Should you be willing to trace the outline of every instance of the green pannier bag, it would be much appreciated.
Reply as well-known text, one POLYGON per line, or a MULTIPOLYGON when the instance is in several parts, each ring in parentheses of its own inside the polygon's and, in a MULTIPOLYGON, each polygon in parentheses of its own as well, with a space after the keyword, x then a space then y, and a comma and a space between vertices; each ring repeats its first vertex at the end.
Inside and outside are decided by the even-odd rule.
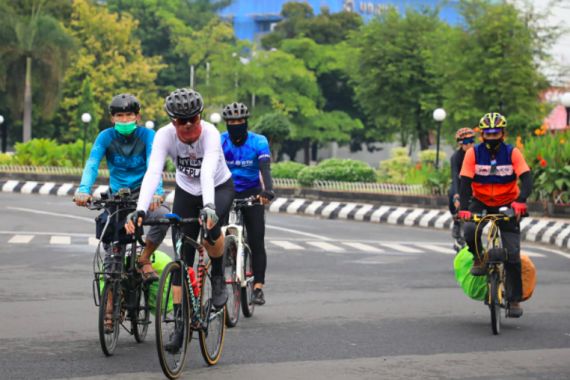
MULTIPOLYGON (((156 250, 151 258, 152 263, 152 267, 157 271, 159 277, 160 277, 164 268, 173 260, 165 253, 161 251, 156 250)), ((150 309, 152 314, 155 314, 157 297, 159 281, 153 281, 149 287, 149 297, 148 301, 150 309)), ((168 306, 167 310, 168 312, 172 311, 172 297, 170 297, 168 306)), ((164 291, 164 297, 168 296, 167 295, 167 286, 164 291)))
MULTIPOLYGON (((159 277, 160 277, 164 268, 173 260, 165 253, 161 251, 156 250, 151 257, 152 266, 156 271, 159 277)), ((149 287, 149 296, 148 303, 152 314, 155 314, 157 295, 158 291, 159 281, 153 281, 149 287)), ((104 276, 101 276, 99 283, 100 292, 102 295, 104 284, 104 276)), ((168 312, 172 311, 172 299, 169 299, 168 312)), ((164 297, 166 297, 166 288, 164 297)))
POLYGON ((487 295, 487 280, 486 276, 474 276, 470 274, 470 270, 473 265, 473 254, 469 251, 467 245, 455 256, 454 263, 455 278, 461 287, 466 295, 475 300, 484 301, 487 295))

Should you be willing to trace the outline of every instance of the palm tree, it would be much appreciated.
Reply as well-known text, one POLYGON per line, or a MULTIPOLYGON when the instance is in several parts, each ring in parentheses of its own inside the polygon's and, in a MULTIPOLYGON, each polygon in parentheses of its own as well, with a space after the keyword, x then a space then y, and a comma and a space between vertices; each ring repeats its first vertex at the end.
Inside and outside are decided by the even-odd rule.
POLYGON ((57 104, 61 81, 71 53, 75 44, 73 39, 66 32, 58 20, 44 12, 44 6, 47 0, 30 0, 21 2, 17 1, 8 2, 0 0, 0 40, 4 41, 0 47, 0 56, 1 66, 5 67, 4 77, 0 81, 10 92, 13 104, 11 108, 17 114, 23 110, 23 142, 28 141, 32 135, 32 78, 39 79, 41 88, 40 103, 42 112, 48 113, 52 112, 57 104), (22 78, 24 83, 22 88, 22 78))

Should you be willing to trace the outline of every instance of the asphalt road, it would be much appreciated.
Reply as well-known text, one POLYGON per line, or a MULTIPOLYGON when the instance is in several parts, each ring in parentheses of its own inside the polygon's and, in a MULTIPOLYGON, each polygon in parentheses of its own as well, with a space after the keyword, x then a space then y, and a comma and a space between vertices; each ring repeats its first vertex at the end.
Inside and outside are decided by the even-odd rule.
MULTIPOLYGON (((435 230, 269 214, 267 234, 268 265, 265 306, 257 308, 252 319, 242 318, 236 328, 228 330, 222 358, 217 366, 208 368, 202 360, 197 343, 193 341, 183 378, 192 379, 423 379, 569 379, 570 372, 570 254, 542 246, 524 245, 523 250, 531 254, 538 271, 538 285, 532 298, 524 304, 524 318, 506 320, 500 337, 491 334, 488 309, 481 303, 468 299, 454 281, 449 233, 435 230)), ((69 198, 0 193, 0 379, 47 379, 70 378, 101 379, 163 379, 156 354, 152 328, 147 342, 138 344, 122 330, 115 356, 104 358, 99 346, 97 328, 97 311, 91 296, 91 262, 95 247, 88 242, 93 233, 95 212, 75 207, 69 198)), ((171 248, 163 245, 161 249, 171 254, 171 248)))

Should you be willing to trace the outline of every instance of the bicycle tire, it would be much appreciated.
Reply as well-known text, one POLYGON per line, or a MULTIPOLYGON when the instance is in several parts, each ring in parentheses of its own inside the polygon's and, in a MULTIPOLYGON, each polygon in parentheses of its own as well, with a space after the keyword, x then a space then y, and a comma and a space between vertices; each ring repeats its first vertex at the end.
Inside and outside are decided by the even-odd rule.
POLYGON ((201 353, 206 363, 211 366, 217 364, 220 358, 222 353, 226 328, 226 305, 220 310, 214 310, 212 303, 212 288, 210 271, 211 265, 207 264, 202 280, 200 299, 200 307, 201 319, 205 322, 205 326, 199 330, 199 338, 201 353))
POLYGON ((244 276, 246 280, 246 286, 241 288, 241 299, 242 311, 245 317, 249 318, 253 316, 255 305, 252 300, 253 296, 253 278, 252 255, 251 250, 247 244, 244 244, 244 276))
POLYGON ((176 322, 171 301, 173 297, 172 284, 172 274, 178 271, 182 272, 180 263, 175 261, 168 264, 164 269, 161 275, 158 287, 156 305, 155 324, 156 344, 159 361, 164 374, 170 379, 177 379, 182 373, 185 364, 188 348, 190 332, 189 313, 189 295, 187 277, 181 275, 182 299, 178 323, 183 323, 183 342, 179 351, 175 353, 168 352, 164 346, 170 338, 170 335, 174 330, 176 322))
POLYGON ((224 257, 225 263, 225 276, 228 295, 226 318, 225 322, 227 327, 231 328, 236 326, 239 320, 241 304, 241 286, 238 282, 236 269, 237 251, 237 245, 235 236, 229 235, 225 237, 224 257))
POLYGON ((116 314, 115 309, 117 305, 116 298, 112 298, 113 310, 112 316, 113 325, 113 329, 111 333, 105 332, 105 326, 106 306, 109 298, 109 294, 112 294, 119 299, 119 308, 121 300, 120 291, 120 283, 117 281, 111 280, 105 282, 99 308, 99 338, 102 350, 105 356, 112 356, 116 348, 118 340, 120 328, 120 312, 116 314), (116 290, 118 286, 119 290, 116 290))
POLYGON ((493 271, 490 275, 489 285, 489 289, 490 299, 489 305, 491 317, 491 323, 492 331, 494 335, 499 335, 501 328, 501 295, 498 293, 501 291, 500 286, 500 280, 497 272, 493 271))
POLYGON ((149 293, 148 287, 144 286, 138 286, 136 293, 136 306, 133 312, 133 317, 131 322, 133 333, 135 339, 138 343, 142 343, 146 338, 148 331, 148 327, 150 323, 150 311, 148 303, 149 293))

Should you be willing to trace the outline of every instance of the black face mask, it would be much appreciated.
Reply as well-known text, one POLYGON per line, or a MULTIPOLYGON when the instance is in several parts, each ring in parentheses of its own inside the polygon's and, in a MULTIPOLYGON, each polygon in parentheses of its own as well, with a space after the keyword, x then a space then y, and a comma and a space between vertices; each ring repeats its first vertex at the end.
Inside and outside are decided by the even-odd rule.
POLYGON ((247 120, 244 124, 231 125, 227 125, 227 128, 230 139, 234 145, 239 146, 243 145, 247 139, 248 127, 247 120))
POLYGON ((497 140, 485 140, 485 144, 488 149, 492 151, 496 151, 499 147, 502 142, 501 138, 497 140))

